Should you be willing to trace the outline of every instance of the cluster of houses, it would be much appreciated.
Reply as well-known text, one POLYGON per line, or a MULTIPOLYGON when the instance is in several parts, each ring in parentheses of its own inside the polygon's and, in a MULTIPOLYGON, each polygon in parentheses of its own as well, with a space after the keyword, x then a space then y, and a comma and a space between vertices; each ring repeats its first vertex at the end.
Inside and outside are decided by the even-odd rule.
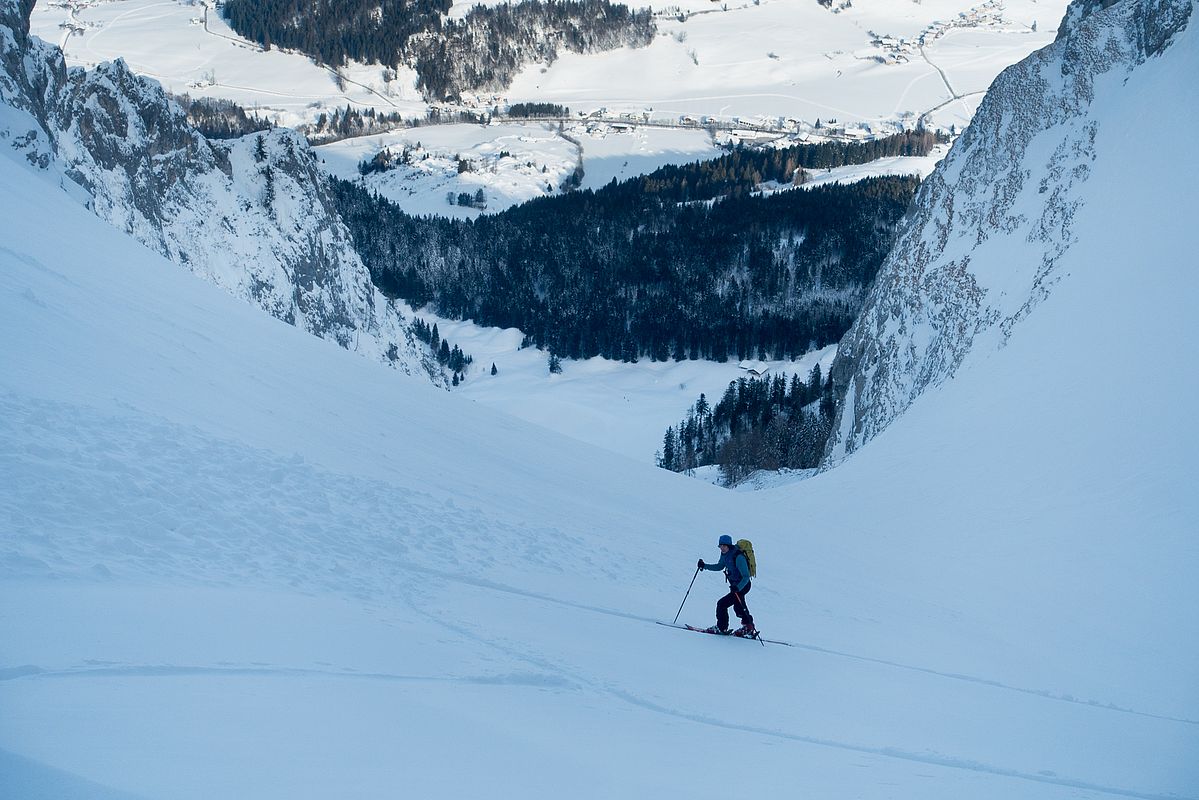
POLYGON ((879 61, 886 64, 900 64, 908 62, 917 55, 920 48, 929 46, 951 30, 959 28, 963 29, 1000 26, 1006 24, 1003 14, 1004 8, 1002 0, 990 0, 967 11, 960 12, 956 18, 946 21, 935 21, 928 26, 918 35, 911 39, 886 35, 880 35, 870 32, 872 39, 871 44, 883 52, 877 57, 879 61))
POLYGON ((652 115, 648 112, 616 115, 608 115, 605 110, 579 114, 580 119, 565 129, 574 133, 600 137, 608 135, 631 133, 640 125, 660 127, 705 127, 711 129, 714 143, 725 147, 782 147, 833 140, 844 141, 864 141, 888 136, 912 127, 915 120, 850 124, 840 124, 834 117, 813 123, 789 117, 719 118, 707 116, 675 116, 652 115))
MULTIPOLYGON (((914 127, 914 115, 909 113, 892 122, 842 124, 832 117, 812 122, 789 116, 720 117, 708 115, 677 114, 649 109, 633 111, 617 111, 600 107, 588 110, 577 110, 564 117, 544 117, 545 121, 554 121, 574 133, 597 137, 613 134, 632 133, 639 126, 670 128, 705 128, 710 130, 716 144, 722 146, 780 147, 831 140, 865 141, 890 135, 914 127)), ((499 125, 508 121, 504 115, 505 103, 497 102, 490 106, 465 106, 433 106, 436 117, 442 122, 461 122, 470 121, 499 125), (464 118, 474 113, 473 120, 464 118)), ((999 0, 990 0, 986 4, 962 15, 962 20, 990 20, 989 14, 997 15, 1003 10, 999 0)), ((940 36, 951 27, 936 22, 919 37, 919 42, 931 41, 925 36, 940 36)), ((909 46, 907 40, 890 37, 875 37, 875 44, 886 41, 909 46)))
POLYGON ((903 121, 850 124, 841 124, 835 119, 831 118, 815 125, 805 122, 790 124, 792 120, 780 121, 776 128, 760 127, 748 129, 734 127, 715 131, 714 136, 715 144, 723 146, 787 147, 799 144, 813 144, 825 141, 866 141, 891 135, 913 127, 903 121))

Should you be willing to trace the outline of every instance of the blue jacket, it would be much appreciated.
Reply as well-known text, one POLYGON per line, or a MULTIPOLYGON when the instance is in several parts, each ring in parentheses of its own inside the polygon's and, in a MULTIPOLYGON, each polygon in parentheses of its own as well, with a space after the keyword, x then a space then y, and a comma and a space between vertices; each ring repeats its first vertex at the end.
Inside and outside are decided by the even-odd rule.
POLYGON ((743 552, 731 547, 728 553, 722 553, 719 563, 709 564, 705 562, 704 569, 714 571, 724 569, 730 585, 739 591, 743 591, 750 583, 750 577, 748 564, 743 552))

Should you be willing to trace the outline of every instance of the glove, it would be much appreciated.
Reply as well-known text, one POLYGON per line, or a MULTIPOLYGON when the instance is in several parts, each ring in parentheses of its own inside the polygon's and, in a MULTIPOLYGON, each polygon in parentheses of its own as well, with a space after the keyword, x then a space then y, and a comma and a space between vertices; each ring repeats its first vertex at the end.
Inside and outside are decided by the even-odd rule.
POLYGON ((705 567, 705 564, 702 558, 698 560, 697 569, 701 569, 705 567))

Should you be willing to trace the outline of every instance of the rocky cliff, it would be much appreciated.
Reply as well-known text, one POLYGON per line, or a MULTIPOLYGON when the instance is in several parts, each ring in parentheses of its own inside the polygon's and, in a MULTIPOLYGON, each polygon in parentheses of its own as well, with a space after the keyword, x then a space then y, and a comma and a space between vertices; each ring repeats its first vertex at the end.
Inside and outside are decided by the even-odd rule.
POLYGON ((0 146, 5 146, 74 193, 99 216, 175 262, 254 303, 281 320, 412 374, 425 374, 444 386, 444 377, 424 345, 415 339, 403 314, 376 290, 332 204, 327 181, 303 138, 290 130, 275 130, 232 140, 209 141, 189 124, 184 113, 154 81, 134 75, 120 59, 88 71, 67 68, 58 49, 28 35, 29 0, 0 0, 0 146))
POLYGON ((1195 13, 1193 0, 1078 0, 1069 7, 1056 42, 1004 71, 993 84, 972 123, 934 173, 922 185, 857 322, 843 340, 832 373, 844 397, 825 456, 826 466, 836 463, 881 432, 925 391, 953 377, 966 361, 1002 347, 1015 329, 1069 276, 1058 269, 1062 257, 1076 244, 1072 221, 1088 198, 1088 183, 1104 118, 1091 110, 1098 92, 1117 92, 1132 71, 1165 53, 1195 13))

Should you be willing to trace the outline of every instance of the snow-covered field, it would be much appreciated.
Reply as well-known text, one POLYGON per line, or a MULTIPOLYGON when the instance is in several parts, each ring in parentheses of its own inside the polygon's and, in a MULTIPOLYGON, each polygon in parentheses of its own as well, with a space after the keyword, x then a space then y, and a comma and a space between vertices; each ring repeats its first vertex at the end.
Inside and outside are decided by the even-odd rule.
MULTIPOLYGON (((870 178, 894 175, 914 175, 923 179, 932 172, 948 150, 947 146, 936 146, 928 156, 918 157, 887 157, 863 164, 831 168, 807 170, 807 179, 800 188, 808 189, 831 184, 846 184, 870 178)), ((764 185, 764 191, 788 191, 796 188, 789 184, 785 186, 764 185)))
POLYGON ((529 67, 517 78, 509 93, 512 99, 557 102, 579 110, 602 107, 619 111, 653 110, 656 115, 711 115, 723 118, 789 117, 807 121, 835 118, 843 123, 900 120, 935 110, 934 122, 943 126, 967 124, 990 81, 1005 67, 1052 41, 1066 3, 1059 0, 1015 0, 989 5, 940 0, 912 1, 860 0, 835 14, 814 2, 795 0, 715 3, 704 0, 686 0, 675 4, 685 21, 667 15, 659 18, 659 35, 649 47, 584 56, 565 53, 554 65, 529 67), (894 37, 895 47, 873 45, 876 38, 894 37), (898 54, 902 60, 886 64, 879 60, 898 54), (915 44, 923 32, 927 43, 923 51, 915 44))
POLYGON ((331 173, 345 179, 360 179, 359 164, 386 149, 398 156, 407 149, 410 162, 366 177, 364 183, 411 214, 471 218, 487 211, 492 213, 534 198, 555 193, 580 162, 578 147, 558 134, 556 125, 460 125, 430 126, 344 140, 320 147, 317 151, 331 173), (474 197, 481 188, 484 192, 485 209, 449 203, 446 196, 467 193, 474 197), (460 159, 470 163, 469 171, 459 172, 460 159))
POLYGON ((652 172, 667 164, 682 164, 715 158, 726 152, 714 144, 707 132, 691 129, 677 129, 642 126, 621 130, 604 123, 586 123, 568 126, 567 131, 581 146, 585 175, 580 188, 599 189, 614 180, 621 181, 652 172))
POLYGON ((217 11, 177 0, 40 0, 30 16, 30 33, 61 47, 69 64, 90 67, 100 62, 123 58, 135 72, 154 78, 175 94, 229 99, 289 126, 315 120, 323 110, 349 105, 422 117, 427 107, 415 89, 415 74, 404 69, 397 80, 385 83, 379 66, 353 65, 342 70, 345 80, 340 88, 335 73, 312 62, 308 57, 273 49, 266 53, 231 30, 217 11))
MULTIPOLYGON (((1187 232, 1164 209, 1186 207, 1199 166, 1187 149, 1149 147, 1134 160, 1124 150, 1147 117, 1186 130, 1193 105, 1165 99, 1199 69, 1191 29, 1185 57, 1149 62, 1108 109, 1058 284, 998 349, 979 353, 842 466, 793 486, 742 495, 661 471, 399 375, 272 319, 142 248, 10 158, 0 158, 0 729, 0 795, 6 798, 665 797, 789 796, 881 798, 1199 798, 1198 496, 1199 432, 1193 413, 1199 340, 1187 324, 1198 289, 1187 232), (714 559, 716 535, 727 531, 754 539, 761 571, 748 600, 761 629, 795 647, 716 639, 652 624, 673 617, 699 557, 714 559), (1113 365, 1135 365, 1125 380, 1111 380, 1113 365)), ((708 573, 697 579, 681 619, 707 625, 721 580, 708 573)))
POLYGON ((713 144, 707 132, 701 130, 642 127, 621 133, 602 123, 570 123, 560 129, 558 123, 555 124, 434 125, 344 140, 317 148, 331 173, 346 179, 359 179, 358 165, 386 148, 398 155, 409 147, 410 161, 391 170, 366 176, 366 184, 410 213, 469 218, 485 212, 494 213, 536 197, 560 193, 562 185, 581 164, 585 172, 580 188, 599 188, 611 181, 648 173, 664 165, 713 158, 724 152, 713 144), (446 194, 475 193, 484 190, 486 209, 451 205, 446 194), (459 158, 470 162, 470 171, 458 172, 459 158))
MULTIPOLYGON (((814 2, 796 0, 714 3, 703 0, 685 0, 658 8, 660 33, 651 47, 585 56, 566 53, 554 64, 526 68, 508 94, 511 101, 560 102, 574 110, 653 111, 656 116, 789 117, 804 120, 835 117, 844 122, 892 120, 942 107, 935 120, 943 125, 967 123, 980 94, 1001 69, 1051 41, 1066 0, 1015 0, 988 4, 946 0, 904 1, 862 0, 835 14, 814 2), (927 43, 923 55, 916 43, 923 33, 927 43)), ((363 65, 346 67, 344 87, 339 88, 333 74, 302 56, 261 49, 234 34, 215 11, 177 0, 40 0, 32 16, 32 33, 62 46, 70 63, 89 65, 123 56, 137 72, 157 78, 171 91, 228 98, 273 114, 285 125, 313 119, 324 109, 350 104, 411 115, 424 112, 410 70, 385 83, 380 68, 363 65)))
MULTIPOLYGON (((453 391, 469 399, 597 447, 606 449, 650 465, 668 427, 677 425, 702 392, 712 404, 719 400, 730 382, 748 374, 735 360, 723 364, 710 361, 653 362, 647 359, 631 364, 599 358, 577 361, 563 358, 561 374, 549 374, 546 352, 531 348, 519 348, 523 335, 516 329, 485 328, 472 323, 444 319, 422 311, 417 315, 438 326, 441 337, 475 358, 467 369, 465 382, 453 391), (491 364, 496 364, 497 375, 490 375, 491 364)), ((835 345, 809 353, 793 362, 752 362, 756 367, 767 366, 770 374, 807 376, 817 362, 826 372, 835 354, 835 345)))

